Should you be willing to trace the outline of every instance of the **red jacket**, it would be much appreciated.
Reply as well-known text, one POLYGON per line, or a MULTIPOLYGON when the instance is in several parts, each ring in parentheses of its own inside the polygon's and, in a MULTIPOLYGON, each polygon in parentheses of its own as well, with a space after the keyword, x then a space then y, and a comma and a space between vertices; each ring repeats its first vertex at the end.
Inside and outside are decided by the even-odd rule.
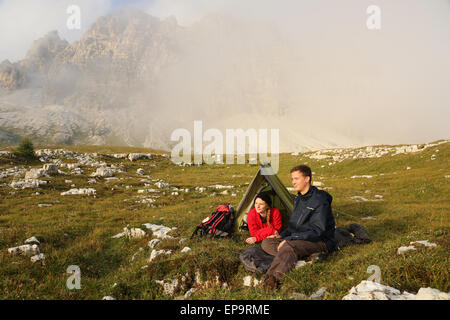
POLYGON ((275 230, 280 232, 282 227, 282 220, 280 211, 276 208, 271 208, 269 223, 270 221, 270 228, 267 223, 262 223, 259 213, 253 208, 248 212, 247 221, 248 226, 251 236, 256 238, 256 241, 259 242, 263 240, 269 236, 274 234, 275 230))

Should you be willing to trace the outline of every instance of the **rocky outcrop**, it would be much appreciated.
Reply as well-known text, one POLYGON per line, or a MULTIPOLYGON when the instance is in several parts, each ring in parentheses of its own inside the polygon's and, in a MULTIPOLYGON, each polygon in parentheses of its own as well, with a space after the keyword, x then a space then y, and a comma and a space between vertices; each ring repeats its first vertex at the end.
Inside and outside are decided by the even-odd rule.
POLYGON ((450 294, 431 288, 420 288, 417 294, 408 293, 406 291, 402 293, 397 289, 375 282, 365 280, 351 289, 348 295, 344 296, 342 300, 450 300, 450 294))
POLYGON ((4 60, 0 65, 0 87, 1 87, 7 90, 15 90, 20 88, 24 86, 27 80, 26 74, 17 64, 13 64, 8 60, 4 60))
POLYGON ((56 56, 62 52, 70 45, 66 40, 62 40, 59 36, 57 31, 51 31, 43 37, 34 41, 31 47, 26 56, 26 58, 20 61, 19 64, 30 73, 35 73, 46 74, 53 62, 56 56))

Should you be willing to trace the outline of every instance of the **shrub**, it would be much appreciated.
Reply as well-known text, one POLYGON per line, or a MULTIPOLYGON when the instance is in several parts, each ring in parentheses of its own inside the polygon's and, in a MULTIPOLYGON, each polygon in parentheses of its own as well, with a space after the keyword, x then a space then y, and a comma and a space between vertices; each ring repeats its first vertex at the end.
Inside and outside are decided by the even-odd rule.
POLYGON ((13 151, 14 156, 20 159, 27 160, 37 160, 37 157, 34 151, 34 147, 32 142, 29 138, 25 137, 21 141, 18 147, 15 149, 13 151))

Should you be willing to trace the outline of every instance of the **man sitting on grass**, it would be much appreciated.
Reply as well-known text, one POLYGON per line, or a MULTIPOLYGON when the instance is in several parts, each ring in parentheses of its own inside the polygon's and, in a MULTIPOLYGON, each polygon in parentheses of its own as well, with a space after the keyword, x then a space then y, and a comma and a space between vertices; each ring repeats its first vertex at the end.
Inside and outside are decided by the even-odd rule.
POLYGON ((298 193, 295 199, 293 212, 289 221, 287 228, 278 235, 273 235, 263 240, 261 247, 266 252, 275 257, 263 280, 264 286, 273 289, 278 288, 280 282, 286 273, 293 268, 298 260, 316 253, 328 253, 337 249, 337 243, 334 237, 335 227, 335 221, 332 213, 331 206, 332 198, 330 194, 311 185, 312 174, 310 168, 305 165, 300 165, 291 169, 290 173, 293 187, 298 193))

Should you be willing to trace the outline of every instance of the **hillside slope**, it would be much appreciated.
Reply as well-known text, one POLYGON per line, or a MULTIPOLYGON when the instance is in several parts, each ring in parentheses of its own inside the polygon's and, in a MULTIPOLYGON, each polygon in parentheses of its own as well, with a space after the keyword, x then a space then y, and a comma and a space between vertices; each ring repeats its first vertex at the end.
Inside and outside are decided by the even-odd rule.
MULTIPOLYGON (((0 299, 100 299, 105 296, 112 296, 116 299, 170 299, 182 295, 192 287, 198 289, 189 299, 290 299, 312 294, 322 287, 327 288, 323 299, 342 299, 351 288, 370 276, 366 271, 371 264, 381 268, 382 283, 414 294, 422 287, 431 287, 446 292, 450 291, 449 280, 450 174, 449 170, 450 142, 442 141, 422 146, 378 146, 355 149, 330 150, 322 153, 281 154, 278 177, 290 188, 289 168, 305 162, 314 170, 313 181, 333 196, 333 209, 338 227, 357 222, 364 226, 373 240, 372 244, 347 247, 323 261, 292 270, 284 280, 279 292, 268 292, 258 287, 244 287, 243 278, 249 274, 240 263, 238 256, 247 246, 244 241, 248 234, 237 234, 226 240, 193 239, 180 243, 180 238, 189 238, 195 226, 224 201, 237 206, 249 183, 259 167, 255 165, 223 165, 177 166, 161 153, 152 150, 115 147, 67 147, 61 152, 42 151, 38 153, 46 163, 55 163, 68 175, 58 174, 37 179, 48 182, 36 188, 15 189, 10 186, 12 181, 20 181, 31 168, 0 152, 0 299), (147 223, 177 228, 167 233, 174 239, 163 239, 156 249, 171 250, 171 254, 159 256, 148 262, 152 250, 148 245, 153 233, 142 225, 147 223), (7 249, 21 245, 33 235, 40 241, 39 250, 46 255, 44 262, 32 263, 29 257, 9 254, 7 249), (71 264, 81 268, 81 290, 68 290, 66 284, 69 274, 64 273, 71 264), (399 256, 396 249, 417 240, 427 240, 438 245, 430 248, 422 247, 399 256), (112 238, 128 226, 141 228, 147 234, 140 239, 112 238), (94 188, 96 195, 60 195, 72 188, 94 188), (185 280, 174 292, 167 291, 155 280, 180 281, 185 280), (113 177, 90 177, 105 163, 110 167, 113 177), (152 153, 151 159, 145 156, 132 162, 131 152, 152 153), (192 248, 187 252, 180 252, 185 247, 192 248)), ((38 169, 44 163, 35 163, 31 166, 38 169)))

